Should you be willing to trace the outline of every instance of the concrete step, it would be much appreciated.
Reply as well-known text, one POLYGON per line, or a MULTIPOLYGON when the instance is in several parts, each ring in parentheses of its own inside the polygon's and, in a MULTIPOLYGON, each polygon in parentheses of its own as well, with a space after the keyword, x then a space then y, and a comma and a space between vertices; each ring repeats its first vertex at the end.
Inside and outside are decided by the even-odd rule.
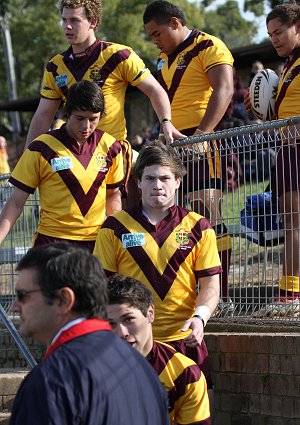
POLYGON ((0 425, 9 425, 10 413, 0 413, 0 425))
POLYGON ((14 370, 8 369, 1 369, 0 372, 0 424, 6 424, 5 420, 9 420, 7 415, 11 412, 12 405, 16 394, 23 380, 26 376, 29 370, 27 369, 14 370))

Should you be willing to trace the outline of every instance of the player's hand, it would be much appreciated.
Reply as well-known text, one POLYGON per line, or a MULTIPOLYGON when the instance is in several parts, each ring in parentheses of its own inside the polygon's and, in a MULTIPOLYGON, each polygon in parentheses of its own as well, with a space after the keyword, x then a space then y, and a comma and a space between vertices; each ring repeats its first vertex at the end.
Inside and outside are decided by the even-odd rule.
POLYGON ((188 319, 185 323, 181 330, 183 332, 189 330, 187 329, 192 329, 192 332, 184 339, 184 343, 188 346, 191 347, 195 347, 200 345, 203 339, 204 333, 203 322, 196 317, 191 317, 193 318, 188 319))
MULTIPOLYGON (((197 154, 203 155, 209 150, 209 146, 207 141, 203 141, 205 142, 198 143, 192 146, 198 147, 197 148, 197 154)), ((205 134, 208 133, 197 128, 194 133, 194 136, 200 136, 205 134)))
POLYGON ((249 89, 247 89, 247 91, 244 96, 244 104, 245 108, 248 113, 251 113, 251 107, 250 98, 249 89))
POLYGON ((164 136, 165 140, 167 144, 171 144, 172 143, 174 139, 178 139, 185 138, 186 136, 178 131, 173 125, 171 122, 166 122, 162 124, 162 129, 164 136))

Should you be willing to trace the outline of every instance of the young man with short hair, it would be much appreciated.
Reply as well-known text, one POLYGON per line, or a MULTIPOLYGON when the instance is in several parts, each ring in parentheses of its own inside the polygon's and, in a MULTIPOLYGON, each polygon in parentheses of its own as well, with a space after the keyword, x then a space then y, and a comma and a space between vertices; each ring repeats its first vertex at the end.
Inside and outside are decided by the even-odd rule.
POLYGON ((175 205, 175 194, 180 185, 181 178, 185 173, 185 168, 171 146, 166 146, 159 142, 152 142, 142 148, 135 166, 135 173, 141 194, 141 203, 133 208, 123 210, 107 219, 99 231, 96 242, 94 253, 100 260, 108 276, 117 273, 130 276, 142 282, 154 292, 156 317, 153 325, 154 339, 171 345, 194 360, 206 376, 209 390, 213 387, 211 380, 207 349, 203 337, 204 328, 219 301, 219 274, 221 270, 220 260, 217 249, 215 233, 207 219, 196 213, 175 205), (198 295, 198 282, 200 287, 198 295))
POLYGON ((131 163, 131 150, 129 142, 125 140, 127 136, 124 111, 125 95, 128 83, 135 86, 148 96, 157 115, 162 125, 162 129, 168 141, 172 141, 173 137, 178 138, 184 136, 174 128, 171 122, 171 110, 168 96, 164 90, 151 74, 149 70, 141 59, 130 47, 97 39, 95 33, 96 28, 100 25, 102 16, 102 0, 60 0, 60 9, 64 34, 70 46, 67 50, 53 57, 46 66, 42 86, 40 103, 31 122, 27 138, 27 144, 40 134, 45 132, 49 129, 61 101, 66 102, 69 87, 77 81, 84 79, 93 81, 101 87, 104 95, 107 113, 101 117, 99 128, 112 135, 122 143, 126 182, 129 175, 131 163))
MULTIPOLYGON (((198 135, 215 130, 225 113, 233 95, 233 57, 224 43, 216 37, 198 30, 188 28, 184 12, 177 6, 165 0, 155 0, 147 5, 143 16, 143 20, 147 34, 160 51, 159 58, 157 64, 158 80, 168 94, 171 105, 172 121, 181 132, 187 136, 198 135)), ((229 297, 228 290, 228 274, 230 265, 231 247, 231 238, 222 219, 221 212, 222 191, 226 176, 227 156, 223 165, 216 141, 207 143, 207 151, 201 159, 197 161, 197 156, 185 164, 189 170, 189 179, 182 184, 182 190, 188 196, 188 200, 193 210, 205 216, 211 221, 217 236, 218 249, 223 267, 220 284, 222 298, 219 306, 221 310, 230 310, 232 314, 234 307, 229 297)))
POLYGON ((15 399, 10 420, 11 425, 73 424, 92 425, 168 425, 167 396, 155 374, 143 357, 114 335, 107 320, 106 308, 107 299, 106 279, 99 261, 87 251, 65 243, 58 243, 30 249, 17 266, 19 273, 15 288, 16 298, 12 306, 12 312, 20 314, 20 333, 24 336, 31 337, 47 346, 45 357, 27 376, 21 385, 15 399))
POLYGON ((140 282, 130 277, 115 274, 108 280, 108 295, 109 299, 107 308, 108 318, 114 333, 119 336, 127 342, 147 359, 158 375, 169 396, 169 410, 171 425, 198 424, 206 425, 211 424, 206 381, 198 366, 190 359, 180 353, 176 352, 174 348, 169 345, 153 340, 152 325, 155 319, 154 304, 154 298, 150 289, 140 282))
POLYGON ((99 227, 107 216, 121 209, 121 199, 119 187, 123 184, 124 179, 121 143, 111 136, 97 128, 99 120, 104 111, 104 98, 101 88, 91 81, 83 80, 70 87, 65 110, 67 118, 66 124, 58 130, 54 130, 40 136, 31 143, 18 162, 9 180, 15 187, 0 216, 0 242, 3 240, 19 216, 28 197, 38 188, 40 196, 41 210, 41 216, 35 237, 34 245, 49 243, 64 240, 77 244, 88 249, 92 252, 99 227))

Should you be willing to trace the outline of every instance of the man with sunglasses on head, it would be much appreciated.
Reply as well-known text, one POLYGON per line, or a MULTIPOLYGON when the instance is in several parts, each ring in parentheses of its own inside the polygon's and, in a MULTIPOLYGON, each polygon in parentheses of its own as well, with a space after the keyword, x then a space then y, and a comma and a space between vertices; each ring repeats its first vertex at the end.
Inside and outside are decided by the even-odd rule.
POLYGON ((65 425, 69 424, 94 425, 169 425, 167 395, 163 389, 155 373, 145 359, 113 333, 107 320, 106 307, 108 300, 105 275, 99 261, 85 250, 66 243, 56 243, 30 249, 17 266, 19 273, 15 287, 16 297, 11 310, 20 315, 20 334, 47 345, 47 350, 43 361, 32 370, 22 383, 15 399, 11 416, 10 425, 39 425, 46 424, 65 425))

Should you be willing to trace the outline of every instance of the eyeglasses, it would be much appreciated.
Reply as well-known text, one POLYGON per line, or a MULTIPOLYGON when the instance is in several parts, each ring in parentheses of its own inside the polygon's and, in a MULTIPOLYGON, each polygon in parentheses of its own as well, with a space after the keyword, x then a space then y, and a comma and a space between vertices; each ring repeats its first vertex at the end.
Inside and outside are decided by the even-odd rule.
POLYGON ((39 292, 42 290, 40 289, 30 290, 20 289, 19 290, 15 290, 15 295, 18 302, 23 302, 26 297, 30 294, 35 292, 39 292))

